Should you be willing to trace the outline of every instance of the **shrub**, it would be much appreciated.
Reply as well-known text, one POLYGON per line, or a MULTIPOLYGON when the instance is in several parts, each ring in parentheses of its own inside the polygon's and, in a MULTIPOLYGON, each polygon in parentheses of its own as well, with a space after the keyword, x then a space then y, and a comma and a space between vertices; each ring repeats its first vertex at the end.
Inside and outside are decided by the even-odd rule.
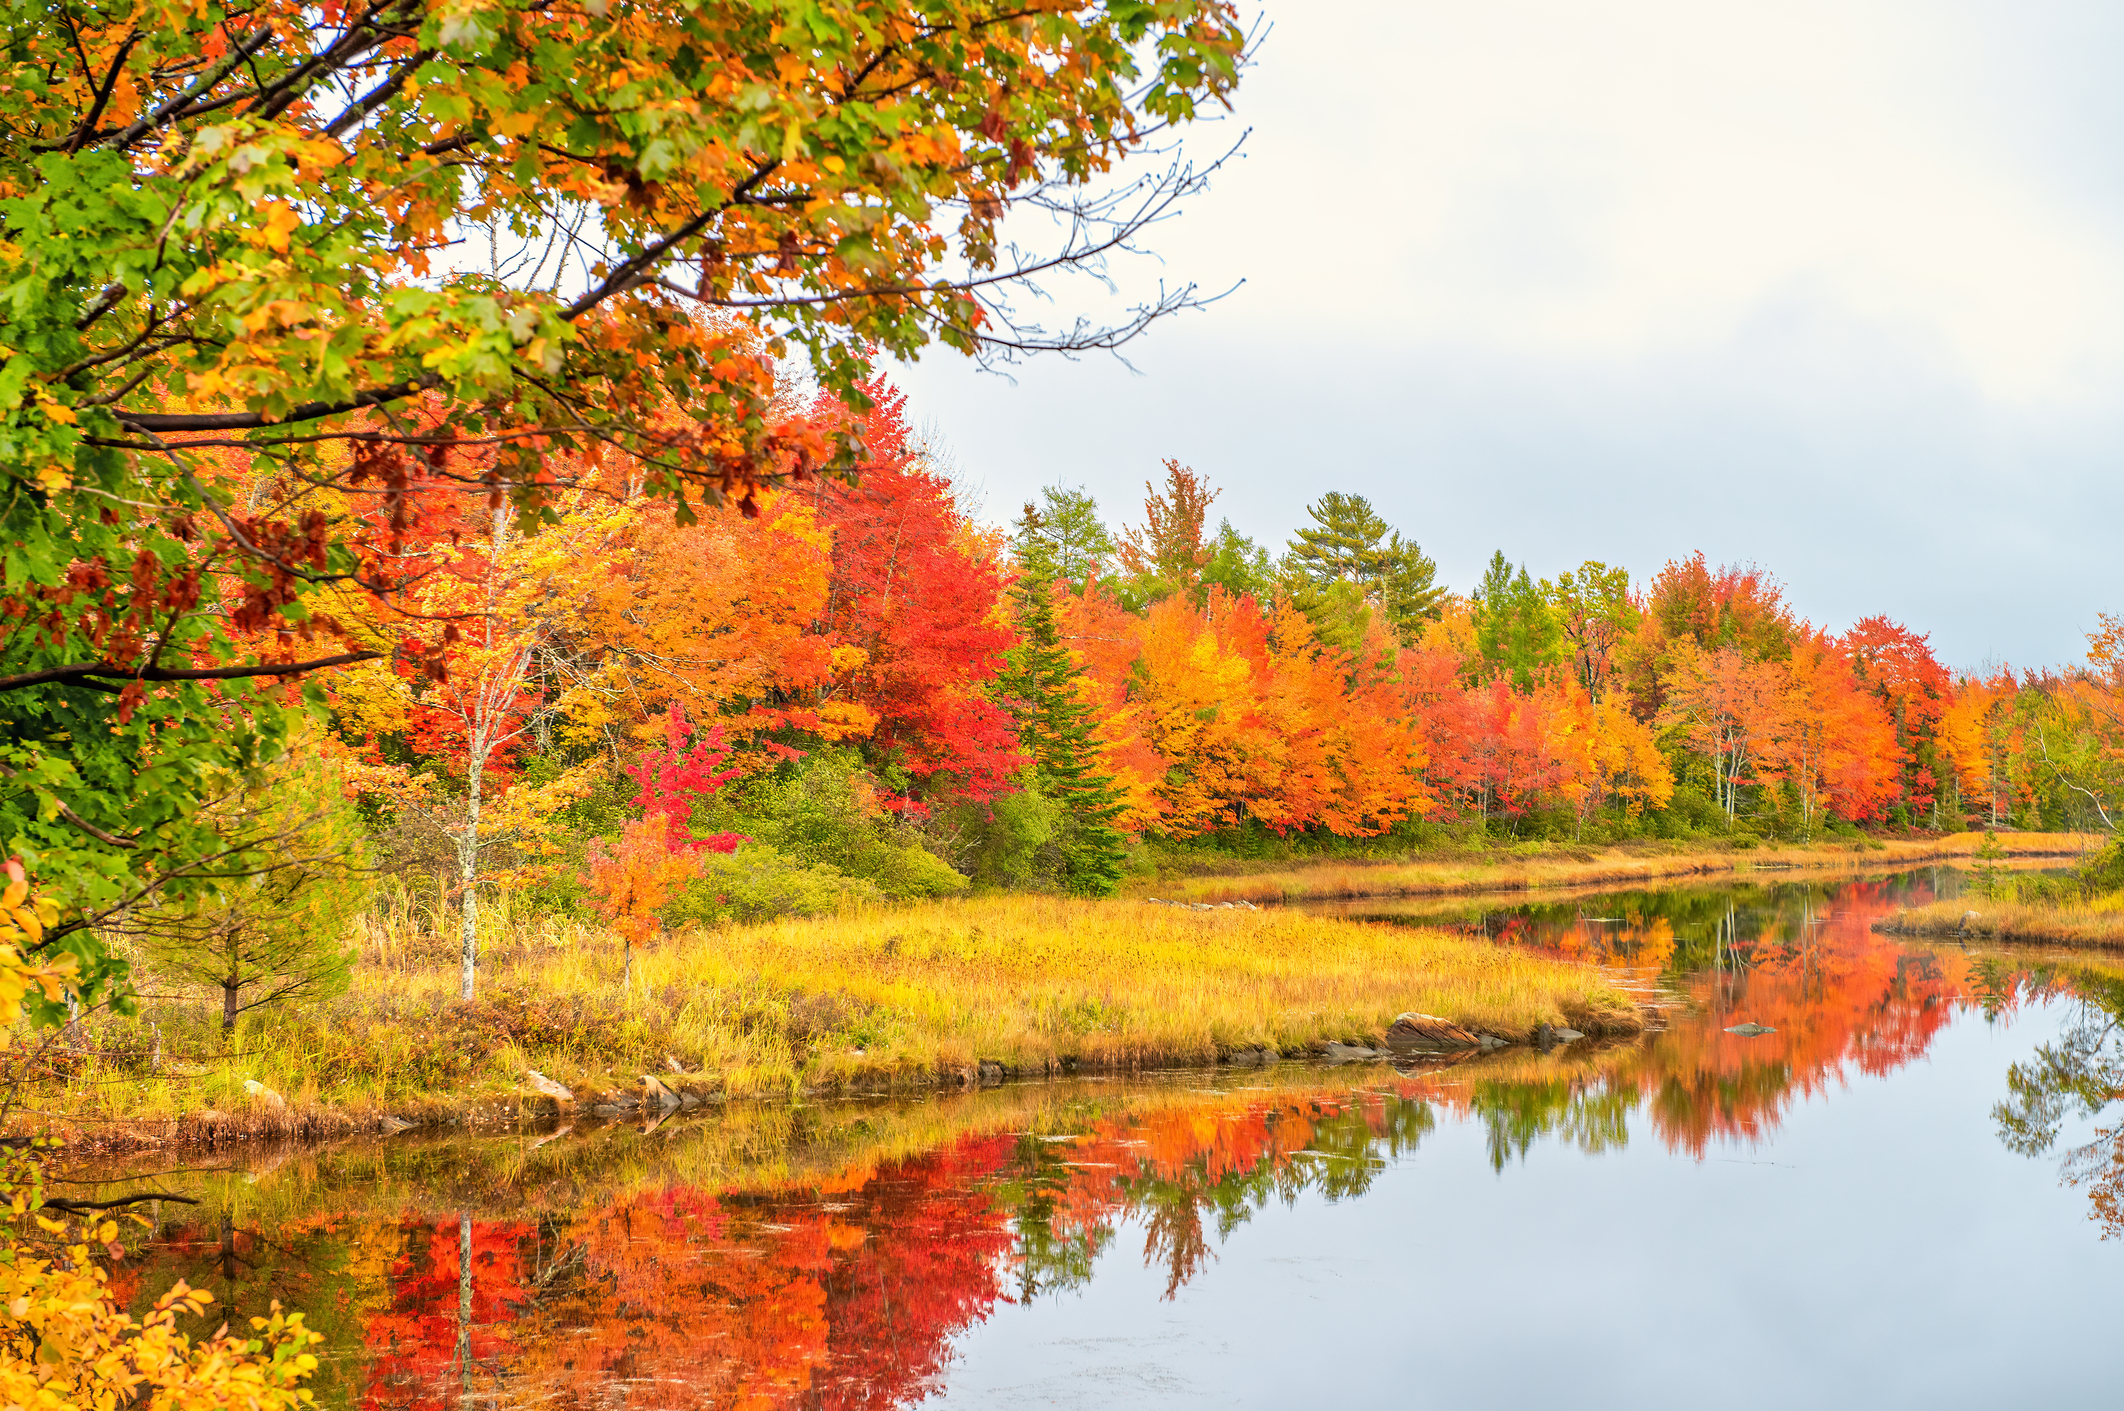
POLYGON ((1018 790, 984 804, 963 803, 939 812, 930 825, 930 835, 948 840, 942 844, 942 852, 974 881, 986 886, 1017 887, 1033 883, 1058 881, 1064 864, 1057 844, 1064 822, 1064 810, 1040 792, 1036 784, 1027 776, 1018 790))
POLYGON ((851 877, 830 865, 801 863, 762 845, 746 844, 732 854, 710 856, 703 863, 698 876, 673 889, 673 896, 660 913, 667 926, 711 925, 727 921, 754 921, 789 916, 807 917, 831 914, 848 905, 886 902, 888 894, 870 879, 851 877))
POLYGON ((949 895, 966 890, 968 879, 923 847, 919 832, 893 818, 880 804, 872 780, 852 751, 823 749, 813 752, 777 774, 750 782, 743 790, 731 790, 731 803, 697 812, 694 827, 728 828, 745 835, 798 865, 827 868, 849 877, 870 881, 887 897, 897 900, 949 895))

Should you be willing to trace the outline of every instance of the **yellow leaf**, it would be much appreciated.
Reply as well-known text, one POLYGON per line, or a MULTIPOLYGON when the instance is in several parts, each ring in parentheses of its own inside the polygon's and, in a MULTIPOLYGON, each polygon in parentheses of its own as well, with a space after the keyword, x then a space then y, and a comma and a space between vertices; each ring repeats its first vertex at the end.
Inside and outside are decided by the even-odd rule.
POLYGON ((293 207, 283 202, 273 202, 267 208, 267 221, 260 235, 269 248, 277 252, 286 252, 289 248, 289 234, 300 224, 300 217, 293 207))

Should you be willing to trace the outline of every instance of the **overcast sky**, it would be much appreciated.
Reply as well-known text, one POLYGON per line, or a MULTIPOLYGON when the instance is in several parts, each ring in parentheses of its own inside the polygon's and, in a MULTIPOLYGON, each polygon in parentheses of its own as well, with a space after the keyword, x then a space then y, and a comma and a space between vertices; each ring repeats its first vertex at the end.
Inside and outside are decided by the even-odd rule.
POLYGON ((2124 5, 2041 3, 1504 0, 1453 4, 1314 1, 1270 7, 1274 29, 1216 141, 1251 127, 1244 158, 1152 241, 1161 259, 1126 276, 1243 288, 1130 347, 1128 360, 1040 361, 1005 381, 942 351, 897 372, 917 421, 932 420, 996 521, 1050 482, 1089 486, 1114 524, 1139 518, 1143 481, 1175 456, 1224 488, 1215 511, 1276 550, 1323 490, 1360 492, 1439 561, 1444 581, 1465 592, 1494 548, 1543 576, 1595 557, 1645 577, 1690 551, 1771 568, 1802 615, 1834 628, 1883 612, 1927 633, 1950 666, 2077 660, 2097 610, 2124 611, 2124 489, 2124 85, 2124 5))

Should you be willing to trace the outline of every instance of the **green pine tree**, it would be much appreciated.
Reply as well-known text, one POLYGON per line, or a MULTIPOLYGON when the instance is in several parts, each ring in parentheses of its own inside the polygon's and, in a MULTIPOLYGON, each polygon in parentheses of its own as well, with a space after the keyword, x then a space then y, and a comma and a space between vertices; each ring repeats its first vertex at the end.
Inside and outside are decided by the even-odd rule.
POLYGON ((1226 518, 1221 523, 1216 537, 1210 541, 1212 556, 1202 571, 1202 584, 1217 584, 1232 596, 1252 596, 1265 602, 1275 587, 1275 569, 1267 552, 1250 538, 1240 534, 1226 518))
POLYGON ((1021 743, 1031 757, 1038 791, 1063 812, 1055 842, 1058 878, 1069 891, 1086 895, 1111 895, 1122 876, 1126 845, 1116 822, 1124 806, 1113 779, 1099 768, 1090 711, 1072 689, 1079 672, 1061 642, 1051 593, 1058 577, 1054 545, 1035 506, 1027 505, 1014 548, 1019 572, 1011 593, 1021 643, 1010 652, 999 685, 1014 701, 1021 743))
POLYGON ((1087 579, 1107 576, 1117 551, 1115 540, 1099 516, 1096 500, 1083 488, 1072 489, 1058 484, 1043 489, 1044 508, 1035 532, 1052 547, 1055 576, 1079 591, 1087 579))
POLYGON ((1563 634, 1558 618, 1541 586, 1534 581, 1522 565, 1515 574, 1501 551, 1496 551, 1472 600, 1477 651, 1489 677, 1509 675, 1516 690, 1529 691, 1538 672, 1563 661, 1563 634))
POLYGON ((1330 586, 1339 582, 1355 583, 1364 599, 1376 604, 1405 639, 1420 632, 1425 621, 1436 616, 1446 594, 1435 583, 1436 564, 1417 545, 1389 527, 1365 497, 1330 491, 1307 510, 1315 525, 1299 530, 1286 555, 1283 565, 1294 599, 1329 637, 1335 628, 1321 620, 1316 609, 1324 611, 1331 601, 1330 586))

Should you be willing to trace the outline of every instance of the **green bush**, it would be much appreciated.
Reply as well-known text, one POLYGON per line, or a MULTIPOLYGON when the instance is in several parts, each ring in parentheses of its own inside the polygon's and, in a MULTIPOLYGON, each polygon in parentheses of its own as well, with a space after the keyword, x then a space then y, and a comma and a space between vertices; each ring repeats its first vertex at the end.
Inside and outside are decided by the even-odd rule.
POLYGON ((964 803, 939 811, 927 829, 942 854, 980 885, 1006 888, 1056 882, 1064 866, 1057 843, 1064 829, 1063 809, 1043 795, 1029 777, 1020 780, 1020 790, 985 803, 964 803))
POLYGON ((2116 837, 2076 870, 2076 879, 2085 894, 2091 898, 2124 892, 2124 837, 2116 837))
POLYGON ((830 865, 800 862, 759 844, 742 844, 734 854, 706 856, 699 877, 678 887, 660 914, 667 926, 711 925, 726 921, 751 921, 832 914, 845 905, 885 902, 889 895, 871 880, 849 876, 830 865))
POLYGON ((902 900, 942 896, 967 890, 970 880, 923 847, 920 833, 879 810, 869 775, 852 751, 821 749, 770 775, 752 781, 696 812, 696 832, 736 831, 794 863, 869 881, 888 899, 902 900))

